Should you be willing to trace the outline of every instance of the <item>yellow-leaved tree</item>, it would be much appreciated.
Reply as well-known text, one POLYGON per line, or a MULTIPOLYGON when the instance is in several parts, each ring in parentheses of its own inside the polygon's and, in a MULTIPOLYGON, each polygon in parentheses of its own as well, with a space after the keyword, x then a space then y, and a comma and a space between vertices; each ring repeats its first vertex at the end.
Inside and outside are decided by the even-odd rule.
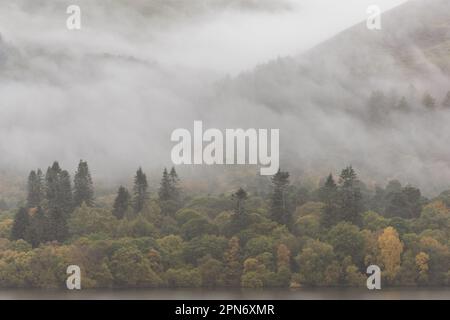
POLYGON ((416 255, 415 259, 416 265, 419 271, 419 277, 427 279, 427 274, 429 269, 429 265, 428 264, 430 259, 429 255, 424 252, 420 252, 420 253, 416 255))
POLYGON ((383 273, 388 281, 393 281, 398 272, 400 268, 401 259, 401 255, 403 251, 403 245, 399 238, 397 231, 392 227, 388 227, 383 230, 383 232, 378 238, 379 255, 380 255, 379 259, 383 264, 384 268, 383 273))

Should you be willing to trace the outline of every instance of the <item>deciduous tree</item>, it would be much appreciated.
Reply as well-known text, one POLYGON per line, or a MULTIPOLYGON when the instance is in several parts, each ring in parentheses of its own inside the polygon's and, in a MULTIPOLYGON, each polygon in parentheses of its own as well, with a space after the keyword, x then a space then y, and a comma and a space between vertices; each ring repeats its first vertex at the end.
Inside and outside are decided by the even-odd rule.
POLYGON ((389 281, 393 281, 397 274, 400 268, 401 256, 403 249, 403 244, 400 240, 397 231, 392 227, 386 227, 383 232, 378 238, 378 244, 379 248, 380 260, 384 266, 384 273, 389 281))

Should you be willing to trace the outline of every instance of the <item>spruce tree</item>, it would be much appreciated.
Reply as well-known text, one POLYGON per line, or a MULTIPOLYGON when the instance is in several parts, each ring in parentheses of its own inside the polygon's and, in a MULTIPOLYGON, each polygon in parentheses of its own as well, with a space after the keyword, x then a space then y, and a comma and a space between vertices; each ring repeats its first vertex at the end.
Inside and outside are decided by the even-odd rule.
POLYGON ((49 234, 50 231, 49 226, 49 222, 45 214, 44 210, 40 207, 38 207, 30 219, 30 226, 28 234, 28 240, 32 245, 34 247, 38 247, 40 243, 42 243, 53 239, 49 234))
POLYGON ((122 219, 123 219, 128 208, 129 207, 130 197, 128 190, 124 187, 120 186, 118 190, 118 192, 114 202, 113 209, 113 215, 117 217, 115 218, 122 219))
POLYGON ((166 201, 171 200, 171 195, 172 189, 171 178, 168 173, 166 168, 164 168, 163 175, 160 183, 160 187, 158 193, 160 201, 166 201))
POLYGON ((45 193, 44 176, 42 171, 39 167, 39 169, 37 169, 36 177, 38 178, 36 180, 39 191, 39 197, 41 201, 40 204, 41 205, 45 198, 45 193))
POLYGON ((289 184, 289 173, 279 170, 272 178, 272 184, 273 190, 271 198, 270 217, 275 221, 281 224, 290 225, 291 221, 291 214, 287 202, 287 191, 289 184))
POLYGON ((59 176, 61 172, 61 168, 59 166, 58 162, 55 161, 52 166, 48 168, 45 178, 46 184, 46 196, 48 209, 53 209, 59 207, 59 189, 60 185, 59 180, 59 176))
POLYGON ((237 214, 241 215, 245 212, 244 207, 244 203, 248 196, 246 191, 244 189, 240 188, 239 189, 239 190, 232 195, 232 198, 236 201, 235 212, 237 214))
POLYGON ((324 203, 325 206, 321 221, 321 224, 326 227, 330 227, 338 222, 337 201, 337 197, 338 189, 334 179, 331 173, 326 180, 325 184, 320 188, 319 193, 319 197, 320 201, 324 203))
POLYGON ((339 194, 338 200, 339 210, 339 219, 356 224, 360 223, 360 214, 362 210, 362 195, 358 183, 357 176, 352 166, 350 166, 342 170, 340 177, 339 194))
POLYGON ((55 240, 59 242, 62 242, 67 239, 68 235, 68 231, 67 220, 66 214, 59 208, 54 208, 49 210, 49 240, 55 240))
POLYGON ((247 193, 244 189, 240 188, 236 192, 232 194, 232 198, 235 202, 235 206, 234 213, 231 217, 229 222, 226 227, 225 234, 230 237, 238 233, 242 230, 247 228, 251 224, 251 220, 250 216, 246 213, 245 206, 245 201, 248 197, 247 193))
POLYGON ((147 190, 148 186, 147 179, 145 173, 141 170, 143 169, 139 168, 136 173, 135 180, 134 178, 133 196, 134 194, 133 202, 133 206, 135 213, 139 213, 143 208, 145 203, 148 198, 148 192, 147 190))
POLYGON ((161 212, 166 215, 171 215, 175 213, 180 207, 180 193, 178 185, 179 181, 178 175, 174 167, 172 167, 169 174, 166 168, 164 168, 163 175, 160 183, 160 187, 158 191, 158 194, 160 202, 161 212))
POLYGON ((21 207, 15 215, 11 231, 11 239, 13 240, 26 239, 26 234, 30 224, 30 218, 28 212, 26 208, 21 207))
MULTIPOLYGON (((67 171, 61 169, 58 162, 54 162, 52 166, 48 168, 46 175, 46 194, 47 200, 48 222, 46 217, 39 217, 39 229, 40 231, 42 225, 46 226, 45 234, 45 240, 52 240, 63 241, 68 237, 67 224, 67 219, 73 208, 72 199, 72 194, 70 181, 70 177, 67 171)), ((33 238, 35 243, 39 243, 43 241, 39 232, 34 231, 33 238)))
POLYGON ((33 170, 34 171, 31 171, 28 177, 27 192, 27 207, 30 208, 37 207, 37 206, 41 205, 44 196, 43 194, 44 188, 42 184, 42 173, 40 169, 38 169, 37 172, 33 170))
POLYGON ((178 201, 180 200, 180 196, 179 183, 180 180, 176 171, 174 167, 172 167, 170 173, 169 172, 170 180, 171 197, 174 201, 178 201))
POLYGON ((72 194, 71 181, 69 173, 65 170, 63 170, 60 174, 58 181, 59 185, 58 194, 58 206, 66 215, 67 217, 73 210, 73 199, 72 194))
POLYGON ((92 180, 87 162, 80 160, 74 179, 74 188, 73 203, 75 207, 79 207, 84 201, 87 206, 94 206, 94 192, 92 180))

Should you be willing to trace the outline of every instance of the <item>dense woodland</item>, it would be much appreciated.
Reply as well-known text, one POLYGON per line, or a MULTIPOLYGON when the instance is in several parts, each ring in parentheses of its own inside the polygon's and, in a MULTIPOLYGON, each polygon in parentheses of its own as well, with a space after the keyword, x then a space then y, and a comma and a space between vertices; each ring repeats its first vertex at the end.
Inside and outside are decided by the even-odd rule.
POLYGON ((373 264, 381 266, 384 286, 415 285, 450 285, 450 190, 433 199, 426 199, 417 188, 391 180, 386 187, 372 190, 359 180, 351 165, 335 175, 331 174, 316 188, 308 188, 290 183, 289 172, 280 171, 272 177, 270 193, 252 194, 237 185, 234 193, 200 197, 191 195, 182 188, 175 168, 163 172, 158 192, 149 193, 146 175, 141 168, 136 171, 132 190, 120 185, 111 206, 97 205, 88 163, 81 160, 73 178, 55 162, 44 174, 42 170, 31 171, 28 178, 27 203, 22 208, 1 211, 0 232, 0 286, 5 287, 64 287, 67 265, 78 264, 82 271, 82 287, 248 287, 365 286, 367 266, 373 264))

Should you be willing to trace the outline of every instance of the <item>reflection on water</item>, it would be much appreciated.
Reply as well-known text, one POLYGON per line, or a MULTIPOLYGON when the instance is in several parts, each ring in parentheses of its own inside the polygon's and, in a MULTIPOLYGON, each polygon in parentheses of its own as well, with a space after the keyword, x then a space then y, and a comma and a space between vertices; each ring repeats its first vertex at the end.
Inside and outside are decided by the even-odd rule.
POLYGON ((374 291, 370 291, 366 289, 344 288, 303 288, 299 289, 265 289, 261 290, 239 289, 150 289, 102 290, 81 290, 77 291, 61 290, 10 289, 4 289, 0 290, 0 299, 65 299, 69 300, 74 299, 123 299, 156 300, 160 299, 177 300, 205 300, 209 299, 238 300, 242 299, 271 300, 309 300, 332 299, 344 300, 359 299, 363 300, 378 299, 390 299, 399 300, 410 299, 414 300, 429 299, 441 299, 450 300, 450 288, 391 288, 374 291))

